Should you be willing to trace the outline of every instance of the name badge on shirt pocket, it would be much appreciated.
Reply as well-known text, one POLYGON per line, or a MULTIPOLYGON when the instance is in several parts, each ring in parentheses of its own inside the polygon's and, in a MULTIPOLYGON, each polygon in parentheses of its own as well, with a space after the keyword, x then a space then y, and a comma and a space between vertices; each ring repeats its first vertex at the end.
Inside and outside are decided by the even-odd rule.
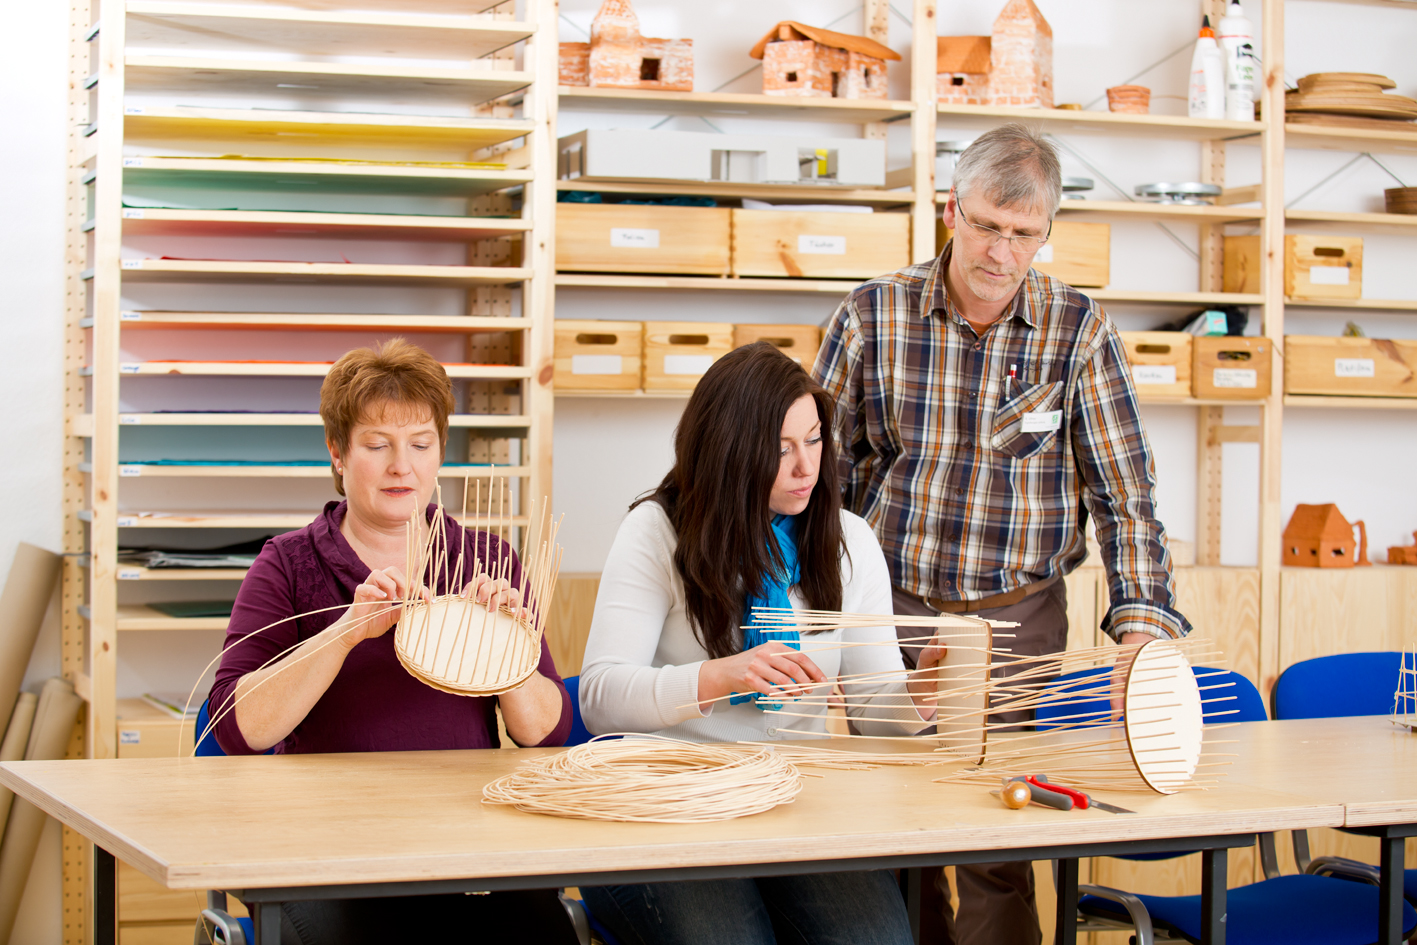
POLYGON ((1021 432, 1027 433, 1050 432, 1061 428, 1062 410, 1053 410, 1051 411, 1034 411, 1023 414, 1021 432))

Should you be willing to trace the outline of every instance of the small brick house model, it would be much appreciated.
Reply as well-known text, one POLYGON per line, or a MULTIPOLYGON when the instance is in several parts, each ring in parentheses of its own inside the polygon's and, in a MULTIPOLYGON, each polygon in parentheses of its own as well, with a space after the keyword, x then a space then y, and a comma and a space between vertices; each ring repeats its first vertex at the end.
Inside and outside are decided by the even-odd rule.
POLYGON ((940 104, 1053 108, 1052 29, 1032 0, 1009 0, 994 22, 991 36, 961 36, 939 37, 937 41, 937 99, 940 104))
POLYGON ((937 37, 937 100, 940 104, 963 105, 990 105, 989 79, 991 36, 955 36, 951 37, 937 37))
POLYGON ((807 26, 795 21, 783 21, 774 26, 750 51, 751 57, 763 60, 763 92, 769 95, 843 98, 847 99, 888 98, 886 60, 900 60, 901 56, 882 44, 870 39, 807 26))
POLYGON ((692 40, 651 38, 640 35, 639 21, 628 0, 605 0, 592 22, 590 43, 560 43, 559 80, 562 85, 678 91, 693 91, 692 40))
POLYGON ((1344 568, 1368 564, 1366 526, 1361 520, 1351 524, 1343 517, 1334 503, 1318 505, 1298 504, 1283 534, 1282 565, 1327 568, 1344 568), (1354 541, 1353 529, 1356 525, 1360 534, 1360 541, 1354 541))

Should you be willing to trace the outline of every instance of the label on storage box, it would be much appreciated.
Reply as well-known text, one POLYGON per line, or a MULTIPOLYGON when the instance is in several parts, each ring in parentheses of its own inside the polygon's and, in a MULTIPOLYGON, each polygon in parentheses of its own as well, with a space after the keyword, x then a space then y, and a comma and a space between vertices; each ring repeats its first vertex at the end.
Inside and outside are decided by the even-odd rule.
POLYGON ((1135 384, 1162 385, 1173 385, 1177 383, 1177 371, 1175 365, 1137 365, 1132 368, 1133 379, 1135 384))
POLYGON ((1257 372, 1253 369, 1231 368, 1215 368, 1213 372, 1213 386, 1217 388, 1241 388, 1252 389, 1257 388, 1257 372))
POLYGON ((1033 262, 1046 264, 1054 261, 1053 245, 1045 243, 1038 249, 1033 258, 1033 262))
POLYGON ((141 734, 140 730, 119 730, 119 744, 124 745, 136 745, 141 743, 141 734))
POLYGON ((714 360, 713 355, 664 355, 664 374, 669 375, 687 375, 698 376, 704 374, 712 365, 714 360))
POLYGON ((1374 359, 1360 358, 1336 358, 1334 362, 1334 377, 1349 378, 1374 378, 1376 375, 1374 359))
POLYGON ((1350 284, 1350 272, 1347 266, 1310 266, 1309 273, 1309 282, 1313 285, 1324 285, 1345 286, 1350 284))
POLYGON ((798 253, 806 254, 846 255, 846 236, 805 235, 798 236, 798 253))
POLYGON ((610 243, 612 247, 621 248, 637 248, 656 249, 660 247, 660 233, 659 229, 641 228, 612 228, 610 232, 610 243))
POLYGON ((576 375, 620 375, 623 371, 623 355, 572 355, 571 374, 576 375))

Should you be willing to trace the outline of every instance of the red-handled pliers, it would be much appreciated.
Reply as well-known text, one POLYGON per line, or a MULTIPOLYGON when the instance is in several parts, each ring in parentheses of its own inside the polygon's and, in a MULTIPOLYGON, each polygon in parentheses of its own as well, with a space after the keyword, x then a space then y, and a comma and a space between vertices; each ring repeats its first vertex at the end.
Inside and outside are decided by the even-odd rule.
POLYGON ((1066 811, 1075 809, 1085 810, 1091 806, 1114 813, 1133 813, 1135 812, 1093 799, 1083 792, 1048 782, 1045 775, 1030 775, 1010 780, 1022 780, 1030 786, 1032 800, 1045 806, 1066 811))

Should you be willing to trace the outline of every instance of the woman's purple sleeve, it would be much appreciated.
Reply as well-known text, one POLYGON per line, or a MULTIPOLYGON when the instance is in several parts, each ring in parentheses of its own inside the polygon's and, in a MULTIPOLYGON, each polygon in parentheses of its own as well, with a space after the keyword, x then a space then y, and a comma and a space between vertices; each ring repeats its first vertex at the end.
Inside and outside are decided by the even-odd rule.
MULTIPOLYGON (((291 578, 274 542, 267 542, 248 572, 237 595, 223 647, 223 653, 209 697, 209 711, 216 724, 214 731, 218 744, 228 754, 260 754, 244 740, 233 711, 226 711, 234 704, 236 687, 242 677, 252 672, 299 642, 298 620, 290 619, 296 612, 291 578)), ((331 620, 338 614, 332 611, 331 620)))

